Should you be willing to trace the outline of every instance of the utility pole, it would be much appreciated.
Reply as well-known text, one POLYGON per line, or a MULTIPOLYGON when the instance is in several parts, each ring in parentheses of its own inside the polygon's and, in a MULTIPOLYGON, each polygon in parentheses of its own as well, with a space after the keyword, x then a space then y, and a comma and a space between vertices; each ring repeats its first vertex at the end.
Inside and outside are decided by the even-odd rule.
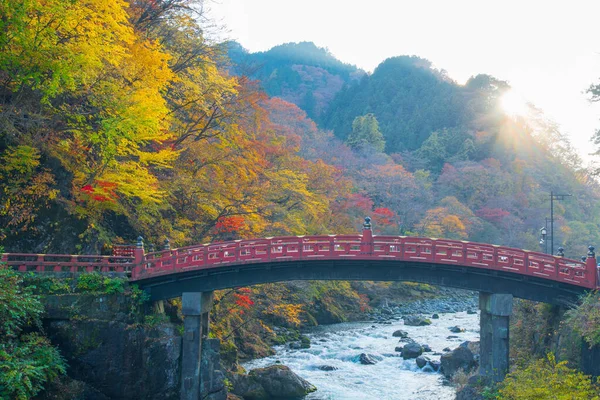
POLYGON ((550 194, 551 206, 550 228, 551 238, 551 250, 550 254, 554 256, 554 225, 553 210, 553 206, 554 200, 563 200, 567 197, 571 197, 573 195, 569 194, 554 194, 552 190, 550 194))

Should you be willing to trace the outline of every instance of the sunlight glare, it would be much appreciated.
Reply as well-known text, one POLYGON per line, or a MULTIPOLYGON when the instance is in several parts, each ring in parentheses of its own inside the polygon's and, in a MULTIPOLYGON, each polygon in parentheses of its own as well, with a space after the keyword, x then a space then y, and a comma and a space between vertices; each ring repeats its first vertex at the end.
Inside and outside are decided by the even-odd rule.
POLYGON ((512 116, 526 116, 528 109, 528 105, 526 100, 518 93, 513 90, 509 90, 509 91, 502 95, 500 103, 504 111, 508 114, 512 116))

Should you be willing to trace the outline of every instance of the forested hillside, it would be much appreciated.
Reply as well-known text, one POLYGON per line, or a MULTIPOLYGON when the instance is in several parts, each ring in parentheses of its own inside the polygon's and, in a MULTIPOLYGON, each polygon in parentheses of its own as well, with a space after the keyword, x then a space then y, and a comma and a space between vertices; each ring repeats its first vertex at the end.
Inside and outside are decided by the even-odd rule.
POLYGON ((588 243, 599 239, 596 187, 559 131, 538 113, 531 118, 507 115, 499 105, 500 96, 509 88, 506 83, 486 75, 475 76, 461 87, 425 61, 416 57, 396 57, 385 61, 371 74, 355 80, 362 72, 335 59, 325 50, 308 43, 281 45, 265 53, 249 54, 234 44, 221 45, 205 39, 192 2, 116 2, 109 7, 101 0, 85 3, 11 2, 0 36, 1 166, 0 172, 2 241, 8 251, 70 252, 107 251, 111 244, 131 241, 140 234, 156 245, 168 237, 174 246, 225 239, 287 234, 356 232, 364 215, 373 215, 377 232, 468 239, 538 249, 538 231, 548 214, 548 193, 552 190, 575 195, 556 206, 556 246, 565 245, 568 256, 580 256, 588 243), (285 99, 296 101, 315 114, 315 109, 300 100, 308 93, 320 94, 321 127, 308 118, 308 113, 285 99), (322 80, 297 72, 315 67, 328 76, 322 80), (243 71, 260 80, 252 81, 243 71), (91 16, 79 23, 82 14, 91 16))
POLYGON ((280 132, 290 137, 302 137, 300 152, 307 159, 324 161, 339 168, 353 183, 353 189, 346 199, 336 204, 344 218, 357 218, 361 215, 373 213, 378 231, 393 234, 421 235, 475 240, 540 250, 539 231, 549 216, 549 191, 574 194, 565 201, 555 204, 555 249, 564 245, 567 255, 575 258, 584 253, 587 243, 598 242, 597 185, 582 166, 580 158, 556 126, 531 105, 527 116, 509 114, 501 107, 501 98, 511 87, 505 82, 485 74, 473 77, 464 85, 459 85, 431 66, 430 62, 417 57, 396 57, 384 61, 373 73, 345 86, 336 96, 317 123, 308 119, 304 111, 281 99, 271 99, 268 104, 272 121, 278 122, 280 132))
POLYGON ((260 81, 265 92, 270 96, 276 96, 295 104, 305 110, 310 118, 317 119, 323 114, 336 94, 346 85, 358 80, 366 73, 354 66, 342 63, 330 54, 327 49, 317 47, 313 42, 290 43, 279 45, 265 52, 249 53, 237 43, 231 41, 228 45, 228 54, 233 63, 233 71, 239 75, 244 75, 260 81))

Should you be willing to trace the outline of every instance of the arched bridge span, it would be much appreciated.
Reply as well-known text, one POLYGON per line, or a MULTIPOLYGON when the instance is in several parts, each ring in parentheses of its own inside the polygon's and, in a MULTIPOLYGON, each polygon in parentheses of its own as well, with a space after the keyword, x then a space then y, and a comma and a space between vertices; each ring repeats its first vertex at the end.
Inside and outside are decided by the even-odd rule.
POLYGON ((136 246, 117 247, 113 256, 77 255, 2 254, 2 260, 16 270, 40 273, 64 273, 93 272, 129 274, 131 280, 149 292, 153 301, 181 296, 184 319, 181 366, 181 400, 197 400, 202 386, 199 373, 203 338, 208 337, 212 290, 290 280, 356 280, 411 281, 480 291, 480 372, 498 382, 504 378, 509 366, 509 318, 512 312, 512 296, 557 304, 574 304, 579 295, 599 287, 598 271, 593 246, 584 260, 579 261, 518 249, 479 243, 440 239, 394 236, 373 236, 368 218, 361 235, 327 235, 282 237, 224 242, 171 249, 166 245, 163 251, 145 253, 141 237, 136 246))
POLYGON ((521 298, 552 303, 573 303, 581 293, 598 288, 598 275, 595 255, 592 247, 585 262, 535 252, 487 244, 441 239, 374 235, 367 223, 361 234, 351 235, 313 235, 244 240, 198 245, 175 249, 166 248, 162 251, 145 253, 141 237, 136 247, 125 248, 113 256, 4 254, 2 259, 14 268, 23 271, 48 272, 80 272, 91 271, 128 273, 133 281, 149 292, 154 300, 178 297, 184 292, 202 292, 248 285, 289 280, 358 280, 413 281, 494 293, 508 293, 521 298))

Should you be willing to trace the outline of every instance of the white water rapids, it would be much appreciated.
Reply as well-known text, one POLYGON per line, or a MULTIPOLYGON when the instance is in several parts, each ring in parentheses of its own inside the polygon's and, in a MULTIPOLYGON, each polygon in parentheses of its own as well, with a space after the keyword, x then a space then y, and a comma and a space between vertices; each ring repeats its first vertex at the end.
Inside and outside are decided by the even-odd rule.
POLYGON ((392 337, 392 333, 399 329, 406 331, 413 340, 420 344, 428 344, 434 352, 423 354, 433 359, 440 359, 432 353, 443 353, 443 349, 447 347, 454 349, 465 341, 479 340, 479 316, 475 313, 470 315, 465 312, 441 314, 439 319, 432 319, 432 325, 420 327, 405 326, 402 321, 395 321, 390 325, 367 323, 346 323, 317 327, 308 334, 311 340, 310 349, 291 350, 285 346, 276 346, 276 355, 244 363, 246 370, 273 365, 278 361, 317 387, 317 391, 307 396, 306 399, 319 400, 381 400, 386 399, 405 400, 450 400, 455 398, 455 388, 443 384, 443 376, 439 373, 423 372, 419 370, 414 359, 404 360, 394 350, 396 346, 402 347, 405 343, 399 343, 399 338, 392 337), (361 365, 357 357, 362 353, 383 357, 374 365, 361 365), (465 329, 463 333, 451 333, 449 328, 456 325, 465 329), (323 371, 318 368, 325 365, 337 368, 333 371, 323 371), (449 340, 447 336, 459 336, 449 340))

